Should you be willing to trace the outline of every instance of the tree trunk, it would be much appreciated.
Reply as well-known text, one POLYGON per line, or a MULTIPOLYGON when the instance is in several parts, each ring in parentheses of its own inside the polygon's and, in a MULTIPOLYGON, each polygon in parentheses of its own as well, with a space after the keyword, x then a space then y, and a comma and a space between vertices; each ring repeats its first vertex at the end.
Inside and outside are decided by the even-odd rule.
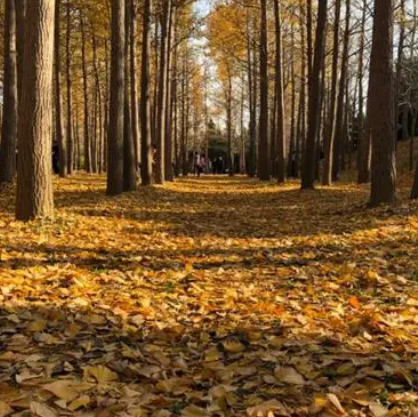
POLYGON ((152 173, 153 153, 151 139, 151 119, 150 96, 150 66, 151 36, 150 32, 151 28, 151 0, 144 0, 143 11, 143 27, 141 75, 141 143, 141 172, 142 184, 146 186, 152 184, 152 173))
POLYGON ((269 111, 268 106, 269 83, 268 76, 268 48, 267 25, 267 0, 260 0, 261 10, 260 53, 260 100, 259 131, 259 162, 258 167, 260 180, 267 181, 270 179, 269 166, 268 132, 269 111))
POLYGON ((321 68, 323 68, 323 62, 325 58, 325 41, 327 18, 327 0, 318 0, 318 19, 316 33, 315 52, 313 66, 309 83, 309 101, 308 124, 308 128, 304 158, 302 181, 302 189, 313 189, 315 181, 316 140, 318 136, 319 120, 321 112, 320 104, 321 102, 321 68))
POLYGON ((60 19, 61 0, 56 0, 55 21, 55 46, 54 44, 55 52, 55 139, 58 143, 59 156, 58 154, 59 176, 63 178, 67 177, 67 146, 65 138, 62 106, 61 79, 61 56, 60 52, 61 48, 60 19))
POLYGON ((137 187, 137 169, 133 131, 131 106, 134 106, 130 99, 130 66, 131 68, 130 60, 131 56, 130 51, 130 46, 132 26, 132 15, 133 11, 131 7, 130 0, 125 0, 125 45, 124 60, 125 58, 124 73, 124 134, 123 157, 123 175, 124 191, 134 191, 137 187))
POLYGON ((337 94, 338 71, 339 43, 339 29, 341 4, 341 0, 336 0, 335 7, 334 35, 333 42, 333 52, 331 88, 329 108, 330 109, 329 113, 327 126, 325 130, 324 147, 324 164, 322 182, 323 185, 331 185, 332 181, 333 158, 334 150, 335 136, 337 128, 336 124, 337 94))
POLYGON ((27 3, 25 28, 26 34, 23 67, 25 74, 32 74, 22 79, 22 102, 18 138, 19 151, 16 214, 18 220, 27 221, 37 218, 52 217, 54 211, 51 165, 52 99, 53 65, 55 0, 32 0, 27 3))
POLYGON ((337 105, 336 120, 336 134, 333 158, 332 177, 333 181, 338 181, 340 173, 344 148, 344 109, 347 104, 346 101, 346 82, 348 75, 350 28, 351 0, 346 0, 346 13, 342 60, 341 65, 341 72, 337 105))
POLYGON ((282 31, 281 12, 279 2, 279 0, 274 0, 275 27, 276 41, 275 82, 277 86, 277 111, 276 115, 277 119, 276 134, 275 140, 276 148, 277 163, 276 167, 277 171, 277 180, 279 184, 285 183, 286 175, 285 139, 286 134, 285 131, 285 117, 284 92, 282 58, 283 53, 282 46, 282 31))
POLYGON ((67 145, 67 171, 70 176, 73 172, 74 164, 74 142, 72 124, 72 85, 71 62, 71 5, 70 0, 67 0, 66 11, 66 75, 67 97, 67 129, 66 133, 67 135, 66 139, 67 145))
POLYGON ((83 83, 84 105, 84 167, 87 173, 91 173, 91 148, 89 126, 89 100, 88 77, 87 61, 86 52, 86 35, 85 31, 84 18, 80 10, 80 25, 82 41, 82 73, 83 83))
MULTIPOLYGON (((4 47, 4 71, 3 94, 3 111, 2 138, 0 148, 0 183, 12 183, 16 175, 16 159, 17 137, 18 99, 17 60, 16 21, 16 13, 15 0, 5 0, 5 7, 4 47)), ((20 26, 19 31, 25 29, 20 26)))
POLYGON ((108 140, 107 171, 107 193, 110 195, 117 195, 122 193, 124 188, 123 175, 123 150, 124 128, 124 105, 125 83, 125 0, 112 0, 112 38, 110 96, 110 112, 108 140))
POLYGON ((375 9, 370 74, 370 115, 372 146, 371 179, 371 190, 370 203, 372 207, 384 203, 393 203, 396 198, 396 182, 394 110, 393 47, 393 0, 389 0, 382 2, 375 2, 375 9))

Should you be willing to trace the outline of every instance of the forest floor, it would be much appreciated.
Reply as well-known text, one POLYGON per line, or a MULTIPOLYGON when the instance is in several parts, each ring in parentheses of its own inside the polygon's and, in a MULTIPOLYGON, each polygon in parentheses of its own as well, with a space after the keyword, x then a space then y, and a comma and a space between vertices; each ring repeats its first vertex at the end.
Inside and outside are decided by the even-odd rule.
POLYGON ((418 203, 408 203, 406 183, 395 208, 367 209, 368 187, 341 185, 301 193, 296 182, 282 187, 240 177, 232 179, 225 177, 188 178, 167 186, 145 189, 115 198, 106 197, 104 177, 82 175, 55 182, 57 213, 55 221, 22 224, 13 221, 14 190, 0 195, 0 416, 163 417, 252 416, 359 416, 418 416, 418 203))

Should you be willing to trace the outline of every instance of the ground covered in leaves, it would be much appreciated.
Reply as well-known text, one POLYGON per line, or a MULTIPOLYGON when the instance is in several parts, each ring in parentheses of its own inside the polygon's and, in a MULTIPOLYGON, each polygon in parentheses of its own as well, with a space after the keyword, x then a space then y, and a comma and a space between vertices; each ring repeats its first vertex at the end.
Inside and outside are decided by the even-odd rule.
POLYGON ((418 206, 403 199, 392 209, 367 210, 368 188, 345 185, 301 193, 296 183, 283 187, 241 178, 189 178, 168 186, 146 189, 114 199, 104 196, 104 178, 80 176, 56 183, 57 218, 52 222, 21 224, 13 221, 13 191, 0 195, 0 416, 167 417, 247 416, 251 417, 340 416, 418 416, 418 206))

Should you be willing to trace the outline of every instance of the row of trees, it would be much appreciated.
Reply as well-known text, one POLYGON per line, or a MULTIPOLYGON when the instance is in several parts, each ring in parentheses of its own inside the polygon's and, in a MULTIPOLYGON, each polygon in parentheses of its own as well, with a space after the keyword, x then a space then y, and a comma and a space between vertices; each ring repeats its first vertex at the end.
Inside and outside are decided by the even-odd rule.
MULTIPOLYGON (((80 169, 93 173, 107 171, 107 192, 113 195, 136 189, 139 174, 143 185, 172 181, 176 175, 187 175, 190 165, 190 150, 209 152, 209 121, 221 105, 224 110, 229 172, 235 172, 234 153, 240 154, 240 170, 263 180, 274 178, 281 184, 290 176, 301 177, 302 189, 313 189, 317 180, 329 186, 356 155, 359 183, 372 181, 371 204, 395 201, 395 152, 396 124, 401 112, 406 127, 413 94, 413 52, 416 24, 416 7, 411 8, 407 0, 376 2, 372 11, 367 0, 239 0, 217 1, 205 22, 194 11, 194 0, 4 0, 4 37, 2 137, 0 148, 0 183, 12 183, 17 176, 17 218, 24 220, 53 214, 53 200, 51 166, 52 137, 57 144, 60 176, 65 177, 80 169), (393 60, 394 26, 398 29, 398 60, 393 60), (207 44, 202 47, 197 37, 207 37, 207 44), (373 34, 367 34, 374 15, 373 34), (407 40, 412 54, 406 59, 407 40), (214 65, 217 72, 216 83, 212 79, 214 65), (204 52, 210 59, 201 59, 204 52)), ((405 136, 414 133, 404 127, 405 136)), ((417 195, 418 181, 412 195, 417 195)))

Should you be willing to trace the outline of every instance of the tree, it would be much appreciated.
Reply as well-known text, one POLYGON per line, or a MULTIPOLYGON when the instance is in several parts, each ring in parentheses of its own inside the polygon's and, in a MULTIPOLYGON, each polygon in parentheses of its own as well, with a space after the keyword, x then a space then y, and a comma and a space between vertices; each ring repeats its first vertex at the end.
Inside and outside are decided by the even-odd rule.
MULTIPOLYGON (((5 18, 4 41, 4 78, 3 109, 4 116, 2 126, 2 139, 0 149, 0 183, 12 183, 16 175, 16 154, 18 107, 17 60, 16 21, 16 13, 15 0, 5 0, 5 18)), ((18 29, 23 31, 23 28, 18 29)))
POLYGON ((141 76, 141 133, 141 176, 143 185, 149 185, 153 183, 152 174, 152 165, 153 153, 151 139, 151 119, 150 96, 150 64, 151 38, 151 9, 152 7, 151 0, 144 0, 143 11, 143 26, 141 76))
POLYGON ((18 142, 19 151, 18 168, 16 219, 26 221, 40 217, 51 217, 54 213, 51 160, 52 104, 53 59, 55 7, 55 0, 32 0, 27 3, 25 30, 25 42, 23 64, 24 75, 32 75, 23 77, 22 86, 22 103, 19 123, 18 142))
POLYGON ((370 69, 370 89, 369 93, 370 107, 370 124, 372 143, 371 182, 371 190, 370 203, 373 207, 385 203, 393 203, 396 198, 396 177, 395 150, 394 101, 393 47, 393 14, 394 0, 376 1, 375 8, 372 47, 370 69))
POLYGON ((334 28, 333 48, 332 59, 332 74, 328 121, 327 128, 325 132, 324 145, 324 162, 322 182, 323 185, 331 185, 332 181, 332 174, 335 136, 337 128, 336 123, 337 97, 338 70, 339 52, 339 29, 341 5, 341 0, 336 0, 335 5, 334 28))
POLYGON ((267 0, 260 0, 261 12, 260 48, 260 104, 259 127, 259 164, 258 162, 259 176, 260 180, 267 181, 270 179, 269 166, 268 132, 268 122, 269 118, 268 103, 269 86, 268 73, 268 47, 267 24, 267 0))
POLYGON ((125 79, 125 0, 112 0, 112 50, 111 73, 110 110, 107 164, 108 168, 107 177, 107 193, 111 195, 121 194, 124 190, 123 175, 123 152, 124 130, 124 111, 125 79))
POLYGON ((61 86, 61 56, 60 52, 61 48, 60 23, 60 18, 61 0, 56 0, 55 25, 55 46, 54 44, 55 55, 54 59, 55 61, 55 139, 58 143, 59 155, 59 175, 63 178, 67 177, 67 147, 66 138, 64 130, 63 112, 61 86))
POLYGON ((276 114, 277 118, 276 135, 274 139, 276 144, 277 170, 277 175, 278 183, 284 183, 286 174, 285 141, 285 127, 286 119, 285 121, 284 90, 283 79, 282 56, 283 52, 282 45, 282 30, 281 13, 279 0, 274 0, 275 27, 276 39, 275 75, 276 93, 276 114))
POLYGON ((302 177, 302 189, 313 189, 315 181, 316 140, 318 136, 319 120, 321 113, 321 95, 320 91, 321 87, 321 70, 323 67, 323 63, 325 56, 325 37, 327 18, 327 0, 318 0, 318 17, 313 65, 309 81, 308 114, 308 128, 304 158, 302 177))

